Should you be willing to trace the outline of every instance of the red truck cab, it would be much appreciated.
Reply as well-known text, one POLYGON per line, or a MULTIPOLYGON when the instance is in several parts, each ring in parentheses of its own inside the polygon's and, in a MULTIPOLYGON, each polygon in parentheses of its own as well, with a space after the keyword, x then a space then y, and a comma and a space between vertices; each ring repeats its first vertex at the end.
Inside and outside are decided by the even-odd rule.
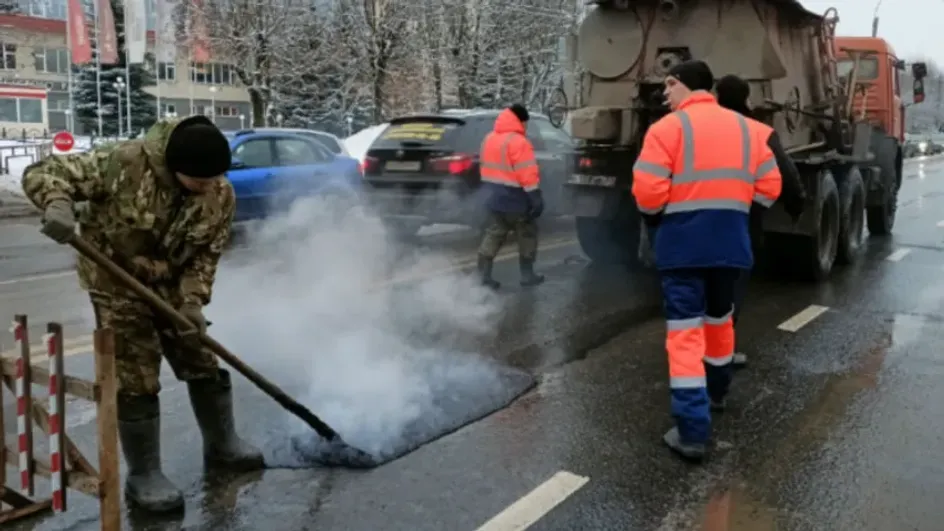
POLYGON ((890 136, 897 139, 900 143, 904 142, 904 106, 901 96, 901 71, 904 67, 904 62, 899 59, 888 42, 878 37, 835 37, 838 76, 846 81, 853 69, 857 56, 859 63, 856 78, 857 89, 853 98, 853 113, 858 119, 864 111, 864 120, 882 129, 890 136))

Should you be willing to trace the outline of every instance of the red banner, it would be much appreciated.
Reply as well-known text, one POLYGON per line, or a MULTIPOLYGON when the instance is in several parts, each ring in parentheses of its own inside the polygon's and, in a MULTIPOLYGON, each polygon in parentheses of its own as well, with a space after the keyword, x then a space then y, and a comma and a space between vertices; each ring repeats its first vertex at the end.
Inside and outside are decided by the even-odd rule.
POLYGON ((206 63, 210 61, 210 54, 207 39, 207 30, 205 22, 204 2, 201 0, 192 0, 190 11, 189 31, 191 55, 191 61, 198 63, 206 63))
POLYGON ((71 60, 73 64, 80 65, 88 63, 92 61, 92 49, 89 37, 87 24, 81 0, 68 0, 67 6, 68 14, 68 27, 70 38, 69 46, 71 54, 71 60))
POLYGON ((100 63, 106 65, 113 65, 118 64, 118 48, 114 17, 110 0, 96 0, 98 3, 97 7, 98 13, 100 37, 100 63))

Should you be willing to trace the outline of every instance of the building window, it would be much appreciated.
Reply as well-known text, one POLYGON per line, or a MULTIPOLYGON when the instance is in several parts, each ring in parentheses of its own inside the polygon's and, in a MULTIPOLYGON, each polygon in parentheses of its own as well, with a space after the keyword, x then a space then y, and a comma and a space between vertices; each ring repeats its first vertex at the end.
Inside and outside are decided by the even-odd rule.
POLYGON ((67 20, 66 10, 67 0, 20 0, 20 9, 22 13, 35 17, 59 20, 67 20))
POLYGON ((0 70, 15 70, 17 65, 16 58, 17 46, 14 44, 4 43, 0 42, 0 70))
POLYGON ((218 63, 191 63, 191 80, 195 83, 213 85, 231 85, 235 84, 235 76, 230 65, 218 63))
POLYGON ((166 81, 176 81, 176 65, 173 63, 163 62, 159 62, 157 66, 157 76, 159 80, 166 81))
POLYGON ((51 73, 64 74, 69 72, 70 64, 69 54, 67 49, 44 48, 37 48, 34 54, 36 71, 42 73, 51 73))
POLYGON ((43 118, 42 99, 0 97, 0 122, 27 123, 43 123, 43 118))
POLYGON ((176 115, 177 112, 175 104, 162 104, 161 114, 165 117, 173 115, 176 115))
POLYGON ((235 117, 239 115, 239 109, 234 106, 216 106, 216 115, 222 117, 235 117))

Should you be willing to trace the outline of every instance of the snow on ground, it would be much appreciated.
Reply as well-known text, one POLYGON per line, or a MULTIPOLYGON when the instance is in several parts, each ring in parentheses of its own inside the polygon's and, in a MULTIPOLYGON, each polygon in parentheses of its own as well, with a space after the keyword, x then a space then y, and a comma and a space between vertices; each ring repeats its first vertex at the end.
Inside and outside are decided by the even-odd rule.
POLYGON ((368 127, 343 140, 345 146, 351 156, 363 162, 365 156, 370 146, 379 135, 387 128, 388 124, 384 123, 379 125, 368 127))

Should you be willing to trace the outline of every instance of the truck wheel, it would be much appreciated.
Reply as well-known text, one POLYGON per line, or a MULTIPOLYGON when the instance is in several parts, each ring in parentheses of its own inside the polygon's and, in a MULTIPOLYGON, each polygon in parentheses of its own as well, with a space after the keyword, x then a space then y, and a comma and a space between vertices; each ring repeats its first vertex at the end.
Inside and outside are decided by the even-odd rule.
POLYGON ((878 145, 876 154, 875 165, 879 166, 883 183, 882 199, 879 203, 867 207, 867 224, 870 234, 878 236, 891 234, 894 224, 897 210, 898 190, 901 180, 897 163, 897 144, 894 138, 885 137, 878 145))
POLYGON ((812 236, 801 237, 797 243, 800 247, 795 255, 799 261, 798 273, 809 280, 820 281, 828 278, 836 259, 839 245, 841 218, 841 203, 837 185, 831 173, 827 170, 823 170, 820 175, 820 193, 817 199, 816 211, 819 216, 816 231, 812 236))
POLYGON ((642 267, 639 257, 639 247, 641 239, 641 217, 638 212, 621 212, 613 219, 603 219, 588 217, 576 217, 576 230, 579 243, 584 254, 594 262, 602 264, 642 267))
POLYGON ((851 166, 842 180, 838 188, 838 192, 840 200, 840 230, 838 238, 838 248, 837 261, 841 264, 853 264, 861 257, 864 250, 865 206, 866 196, 865 187, 859 167, 851 166))

